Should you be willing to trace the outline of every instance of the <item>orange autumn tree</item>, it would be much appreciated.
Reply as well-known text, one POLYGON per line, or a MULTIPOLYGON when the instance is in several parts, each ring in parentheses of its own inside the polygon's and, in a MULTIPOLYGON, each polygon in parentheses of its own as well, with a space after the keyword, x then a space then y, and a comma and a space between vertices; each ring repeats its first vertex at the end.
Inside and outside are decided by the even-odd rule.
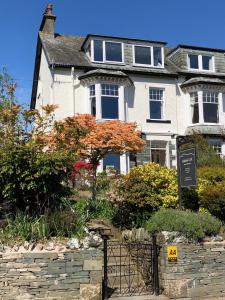
POLYGON ((86 160, 93 166, 93 198, 96 198, 96 178, 97 168, 101 160, 109 153, 115 153, 119 154, 141 152, 144 146, 144 142, 141 138, 136 123, 127 123, 117 120, 111 120, 100 122, 95 119, 92 115, 86 114, 80 114, 67 118, 62 121, 56 122, 55 128, 51 136, 53 145, 57 147, 63 147, 86 160))

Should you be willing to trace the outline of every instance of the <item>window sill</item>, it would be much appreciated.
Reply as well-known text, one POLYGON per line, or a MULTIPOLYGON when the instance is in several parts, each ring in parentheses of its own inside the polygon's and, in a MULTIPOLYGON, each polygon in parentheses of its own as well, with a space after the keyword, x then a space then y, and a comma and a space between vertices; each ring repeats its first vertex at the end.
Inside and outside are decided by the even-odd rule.
POLYGON ((116 65, 125 66, 126 65, 125 62, 120 62, 106 61, 91 61, 92 63, 97 64, 103 64, 116 65))
POLYGON ((149 68, 160 69, 164 69, 165 68, 163 64, 163 66, 157 66, 145 64, 139 64, 133 63, 133 67, 138 67, 149 68))
POLYGON ((171 124, 171 120, 158 120, 150 119, 146 119, 146 122, 149 123, 158 123, 171 124))

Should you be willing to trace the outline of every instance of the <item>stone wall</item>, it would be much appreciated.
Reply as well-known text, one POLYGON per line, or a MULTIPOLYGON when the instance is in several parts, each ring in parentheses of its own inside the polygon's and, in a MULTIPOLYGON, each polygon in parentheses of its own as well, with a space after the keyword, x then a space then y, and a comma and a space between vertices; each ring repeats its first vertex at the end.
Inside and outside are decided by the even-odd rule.
POLYGON ((68 300, 72 299, 95 300, 101 299, 102 267, 102 251, 98 249, 90 249, 86 250, 65 252, 42 252, 36 253, 32 252, 22 253, 14 252, 4 253, 0 253, 0 299, 13 299, 11 300, 22 299, 24 300, 29 299, 61 299, 68 300))
POLYGON ((163 294, 171 298, 205 299, 203 297, 214 298, 221 296, 225 296, 225 242, 207 242, 202 244, 180 243, 171 243, 162 247, 160 252, 159 263, 160 284, 163 294), (168 262, 167 253, 167 245, 176 245, 178 252, 178 262, 168 262))

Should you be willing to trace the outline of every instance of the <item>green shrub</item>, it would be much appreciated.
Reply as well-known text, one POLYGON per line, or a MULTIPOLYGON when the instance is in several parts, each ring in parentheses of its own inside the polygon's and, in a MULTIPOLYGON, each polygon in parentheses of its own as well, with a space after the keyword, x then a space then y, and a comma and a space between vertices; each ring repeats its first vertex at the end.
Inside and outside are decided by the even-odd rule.
POLYGON ((19 240, 35 241, 39 240, 48 239, 52 237, 67 237, 80 236, 84 235, 84 224, 80 222, 78 215, 70 210, 65 210, 52 213, 47 212, 43 215, 39 217, 33 218, 26 214, 22 212, 17 213, 16 218, 8 218, 5 222, 4 226, 0 229, 0 238, 1 242, 9 242, 14 239, 19 240))
POLYGON ((205 180, 209 181, 210 184, 216 184, 220 182, 221 182, 225 183, 225 167, 223 166, 203 166, 205 167, 200 167, 198 170, 198 177, 205 180))
POLYGON ((212 185, 210 184, 201 191, 200 196, 200 206, 206 209, 212 214, 219 218, 224 222, 225 220, 225 187, 223 182, 223 184, 219 183, 221 184, 216 184, 212 185))
POLYGON ((103 219, 111 221, 116 213, 117 209, 112 203, 105 199, 99 199, 99 198, 94 200, 90 199, 85 199, 85 198, 77 201, 73 207, 75 211, 79 217, 79 219, 83 219, 84 224, 88 219, 103 219))
POLYGON ((179 210, 169 209, 162 208, 151 217, 146 226, 147 230, 151 233, 154 233, 164 231, 175 231, 179 232, 188 238, 199 240, 203 239, 207 235, 213 235, 218 234, 221 228, 222 228, 222 224, 219 220, 207 213, 197 213, 189 211, 183 211, 179 210))
POLYGON ((97 174, 96 189, 98 191, 96 192, 101 194, 105 192, 109 189, 110 185, 110 178, 105 171, 103 172, 101 172, 97 174))
POLYGON ((142 165, 138 166, 131 169, 127 176, 121 177, 116 187, 111 193, 118 196, 118 202, 125 201, 136 204, 137 206, 142 207, 146 205, 151 208, 152 212, 162 206, 167 207, 176 207, 178 203, 177 190, 177 184, 176 171, 167 168, 154 163, 149 163, 142 165))

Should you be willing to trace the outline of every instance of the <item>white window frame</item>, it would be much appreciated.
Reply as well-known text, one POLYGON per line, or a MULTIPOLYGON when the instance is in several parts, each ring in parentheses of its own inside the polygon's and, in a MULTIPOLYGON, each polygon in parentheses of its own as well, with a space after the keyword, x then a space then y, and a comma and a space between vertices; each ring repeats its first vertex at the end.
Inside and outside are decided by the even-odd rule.
POLYGON ((165 90, 164 88, 154 87, 149 87, 148 97, 149 105, 149 119, 152 120, 160 121, 161 120, 166 120, 165 107, 165 90), (151 118, 150 103, 152 101, 158 101, 162 102, 161 107, 161 119, 155 119, 151 118), (150 99, 150 90, 158 90, 162 91, 163 99, 161 100, 150 99))
POLYGON ((170 167, 170 163, 169 150, 169 141, 165 140, 153 139, 154 140, 150 140, 150 160, 152 163, 152 150, 161 150, 165 151, 165 166, 170 167), (152 142, 164 142, 166 144, 165 147, 165 148, 160 147, 154 148, 152 148, 152 142))
POLYGON ((206 55, 192 53, 188 53, 187 56, 187 62, 188 70, 195 71, 211 72, 215 72, 215 57, 212 55, 204 54, 206 55), (212 58, 212 69, 206 70, 207 69, 203 69, 203 62, 202 58, 203 56, 207 56, 212 58), (190 60, 189 55, 196 55, 198 58, 198 69, 192 68, 191 68, 190 64, 190 60))
POLYGON ((223 140, 221 139, 213 139, 209 138, 208 140, 207 138, 208 143, 214 150, 218 155, 222 157, 223 155, 223 140), (217 152, 213 146, 214 146, 213 143, 219 143, 221 148, 221 152, 219 153, 217 152))
POLYGON ((223 102, 222 96, 222 92, 213 90, 196 90, 198 89, 191 91, 193 92, 197 92, 198 94, 199 121, 198 123, 192 123, 192 115, 191 104, 192 106, 190 92, 189 95, 189 101, 190 123, 189 121, 190 126, 201 125, 205 125, 203 124, 210 125, 222 125, 224 121, 223 110, 223 105, 222 100, 223 102), (206 122, 204 121, 203 102, 203 92, 218 93, 218 123, 212 123, 206 122))
POLYGON ((119 64, 124 64, 124 44, 123 42, 119 42, 110 40, 102 40, 97 38, 92 40, 91 41, 91 58, 92 62, 97 63, 102 63, 119 64), (122 57, 122 61, 114 61, 106 60, 106 51, 105 44, 106 42, 115 43, 115 44, 119 44, 121 45, 122 57), (103 61, 98 61, 94 60, 94 40, 102 41, 103 43, 103 61))
POLYGON ((133 64, 135 66, 143 67, 160 68, 164 68, 164 47, 155 45, 147 46, 149 45, 138 44, 134 44, 133 46, 132 44, 133 64), (135 48, 136 46, 139 47, 149 48, 150 53, 151 57, 151 64, 144 64, 136 63, 135 60, 135 48), (153 47, 160 47, 161 49, 162 65, 163 66, 154 66, 154 56, 153 47))
MULTIPOLYGON (((124 86, 117 83, 112 82, 108 82, 100 81, 102 82, 94 83, 90 84, 88 87, 88 93, 86 94, 90 95, 90 87, 91 85, 95 85, 95 89, 96 105, 96 120, 102 120, 100 121, 111 120, 116 120, 125 121, 125 103, 124 90, 124 86), (103 84, 115 85, 118 86, 118 119, 110 119, 102 118, 102 114, 101 97, 102 95, 101 86, 103 84)), ((89 113, 91 113, 91 104, 90 97, 88 97, 88 101, 89 113)))

